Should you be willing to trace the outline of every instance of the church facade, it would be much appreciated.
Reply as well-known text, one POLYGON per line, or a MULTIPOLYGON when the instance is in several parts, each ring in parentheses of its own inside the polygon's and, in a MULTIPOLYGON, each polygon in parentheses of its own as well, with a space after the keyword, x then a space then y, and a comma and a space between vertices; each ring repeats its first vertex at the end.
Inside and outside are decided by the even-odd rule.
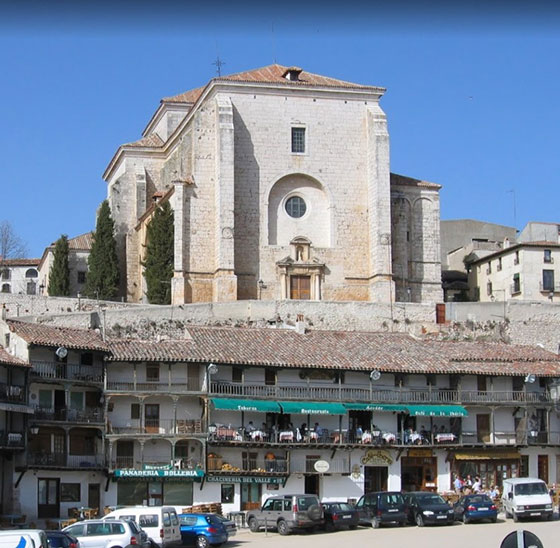
POLYGON ((145 300, 141 263, 145 247, 146 227, 157 204, 168 199, 174 211, 174 274, 171 284, 172 304, 253 299, 297 299, 388 302, 394 301, 433 302, 442 301, 439 223, 439 185, 390 173, 388 121, 379 104, 384 88, 351 83, 307 72, 298 67, 273 66, 213 79, 206 86, 162 100, 139 141, 120 146, 103 175, 108 185, 108 197, 117 231, 123 295, 132 303, 145 300))

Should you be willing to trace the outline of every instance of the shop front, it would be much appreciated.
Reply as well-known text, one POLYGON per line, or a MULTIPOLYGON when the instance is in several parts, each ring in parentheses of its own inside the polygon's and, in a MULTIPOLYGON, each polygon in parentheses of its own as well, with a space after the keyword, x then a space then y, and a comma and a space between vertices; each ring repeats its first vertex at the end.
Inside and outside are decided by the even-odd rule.
POLYGON ((167 505, 188 506, 193 504, 193 487, 195 482, 201 482, 204 477, 204 472, 200 470, 186 470, 160 469, 152 470, 118 469, 113 472, 113 481, 117 481, 117 490, 116 505, 121 506, 141 505, 156 506, 167 505))
POLYGON ((521 469, 521 456, 519 452, 515 450, 495 450, 488 449, 484 450, 461 451, 452 454, 452 466, 453 478, 457 475, 464 479, 469 475, 473 478, 480 475, 483 487, 488 487, 497 485, 501 488, 503 479, 519 477, 521 469))
POLYGON ((388 489, 389 470, 389 466, 393 463, 393 459, 389 451, 378 449, 369 449, 361 459, 361 463, 364 468, 364 493, 380 491, 384 491, 388 489))
POLYGON ((401 465, 402 491, 437 491, 437 458, 431 449, 417 448, 419 449, 409 449, 406 456, 401 457, 401 465))

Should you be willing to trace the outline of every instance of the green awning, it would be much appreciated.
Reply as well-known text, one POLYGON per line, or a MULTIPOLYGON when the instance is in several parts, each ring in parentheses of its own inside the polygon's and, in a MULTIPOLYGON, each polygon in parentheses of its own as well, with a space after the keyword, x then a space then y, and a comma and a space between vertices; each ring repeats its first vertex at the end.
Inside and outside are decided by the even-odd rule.
POLYGON ((247 400, 228 398, 212 398, 211 402, 215 409, 220 410, 248 411, 257 412, 282 412, 277 402, 266 400, 247 400))
POLYGON ((347 413, 347 409, 340 403, 306 402, 290 402, 280 401, 279 403, 284 413, 320 415, 344 415, 347 413))
POLYGON ((344 407, 349 410, 375 411, 398 412, 407 412, 407 407, 403 405, 397 404, 368 403, 343 403, 344 407))
POLYGON ((457 405, 406 405, 406 408, 411 416, 432 416, 461 417, 469 415, 467 411, 464 407, 457 405))

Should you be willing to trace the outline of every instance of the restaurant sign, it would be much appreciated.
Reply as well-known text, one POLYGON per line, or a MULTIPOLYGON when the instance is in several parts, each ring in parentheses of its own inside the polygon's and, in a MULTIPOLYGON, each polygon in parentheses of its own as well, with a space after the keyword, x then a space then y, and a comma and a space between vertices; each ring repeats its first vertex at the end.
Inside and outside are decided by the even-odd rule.
POLYGON ((169 464, 163 464, 159 465, 151 464, 144 464, 143 466, 143 470, 169 470, 173 467, 169 464))
POLYGON ((205 477, 207 482, 228 483, 246 483, 269 484, 283 484, 287 478, 283 477, 276 477, 254 476, 215 475, 205 477))
POLYGON ((171 470, 153 469, 149 470, 145 469, 141 470, 131 469, 116 469, 114 472, 114 477, 119 478, 190 478, 196 480, 200 480, 204 475, 204 471, 200 470, 177 470, 175 469, 171 470))
POLYGON ((392 464, 393 460, 387 451, 370 449, 366 452, 365 456, 361 458, 361 463, 364 465, 383 465, 387 466, 392 464))

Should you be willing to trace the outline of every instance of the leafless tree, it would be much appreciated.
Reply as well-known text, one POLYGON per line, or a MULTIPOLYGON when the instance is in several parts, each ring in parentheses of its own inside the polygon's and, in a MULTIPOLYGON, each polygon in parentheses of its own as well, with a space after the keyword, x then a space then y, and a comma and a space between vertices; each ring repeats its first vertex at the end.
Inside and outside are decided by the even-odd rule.
POLYGON ((5 220, 0 222, 0 260, 14 258, 23 258, 27 253, 27 247, 25 243, 15 232, 10 222, 5 220))

